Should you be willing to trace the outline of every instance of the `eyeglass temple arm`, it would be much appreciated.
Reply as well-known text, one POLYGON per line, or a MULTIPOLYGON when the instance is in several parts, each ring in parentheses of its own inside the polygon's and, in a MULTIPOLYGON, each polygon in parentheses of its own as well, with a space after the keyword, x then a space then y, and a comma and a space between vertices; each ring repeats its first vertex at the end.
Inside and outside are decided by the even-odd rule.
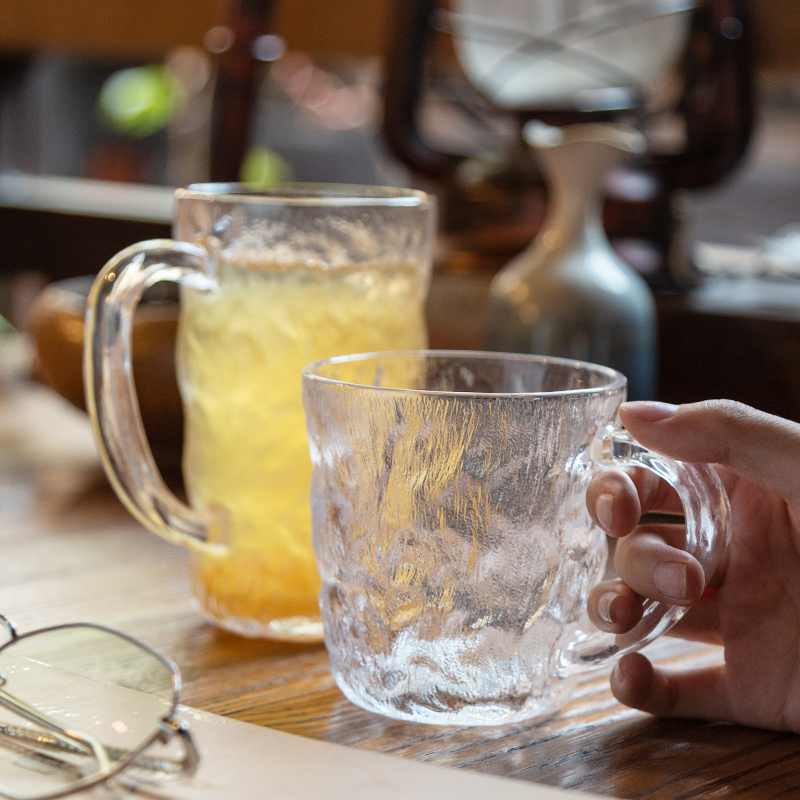
MULTIPOLYGON (((84 754, 84 748, 53 734, 41 733, 14 725, 0 724, 0 747, 5 746, 21 748, 32 757, 50 759, 54 757, 40 751, 45 750, 75 754, 84 754)), ((176 777, 187 777, 193 775, 196 770, 200 760, 199 754, 189 733, 187 725, 185 731, 178 730, 185 750, 183 758, 179 760, 165 757, 154 757, 146 755, 146 751, 132 760, 131 764, 137 768, 176 777)), ((117 761, 131 755, 131 751, 116 747, 110 746, 105 749, 112 760, 117 761)), ((69 767, 68 763, 56 759, 54 763, 58 766, 69 767)))
MULTIPOLYGON (((184 755, 180 762, 181 776, 189 777, 195 774, 201 759, 188 725, 185 721, 170 716, 161 720, 159 724, 160 730, 160 741, 166 744, 174 735, 178 735, 184 749, 184 755)), ((138 760, 133 762, 138 764, 138 760)))
POLYGON ((67 744, 77 744, 85 754, 94 756, 103 771, 110 768, 111 764, 109 757, 104 747, 95 739, 87 734, 80 734, 65 728, 25 703, 19 700, 2 688, 6 681, 5 677, 0 674, 0 705, 10 710, 29 721, 42 726, 52 733, 56 738, 67 744))

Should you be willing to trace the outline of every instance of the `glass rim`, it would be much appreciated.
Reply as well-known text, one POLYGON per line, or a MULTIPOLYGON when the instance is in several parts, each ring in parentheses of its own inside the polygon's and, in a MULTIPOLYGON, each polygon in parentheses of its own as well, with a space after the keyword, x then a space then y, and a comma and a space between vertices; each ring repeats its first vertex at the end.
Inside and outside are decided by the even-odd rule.
POLYGON ((352 184, 288 182, 266 189, 254 184, 232 182, 228 183, 197 183, 175 190, 175 201, 197 201, 223 203, 240 203, 281 206, 332 207, 403 207, 422 208, 433 205, 434 199, 432 195, 419 190, 395 187, 352 184))
POLYGON ((321 384, 346 386, 382 393, 394 393, 459 398, 506 398, 529 399, 609 393, 623 389, 627 384, 627 378, 621 373, 609 367, 573 359, 529 354, 463 350, 429 349, 418 350, 379 351, 346 355, 317 360, 305 366, 302 371, 302 379, 321 384), (450 358, 462 360, 548 364, 590 370, 605 376, 607 380, 601 386, 547 391, 513 392, 482 392, 403 388, 386 386, 378 386, 319 375, 317 371, 322 365, 395 359, 414 358, 421 360, 437 358, 450 358))

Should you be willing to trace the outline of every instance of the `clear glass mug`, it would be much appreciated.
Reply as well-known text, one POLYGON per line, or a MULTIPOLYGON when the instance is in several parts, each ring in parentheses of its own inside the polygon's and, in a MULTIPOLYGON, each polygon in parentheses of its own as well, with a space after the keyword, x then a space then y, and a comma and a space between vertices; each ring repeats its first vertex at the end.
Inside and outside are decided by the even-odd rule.
POLYGON ((603 576, 607 557, 607 537, 590 519, 584 497, 594 472, 609 465, 646 467, 674 485, 684 503, 687 548, 712 575, 728 544, 730 511, 725 491, 711 467, 675 462, 642 448, 617 426, 617 409, 626 396, 626 378, 611 369, 586 363, 527 355, 429 351, 357 355, 315 362, 303 371, 303 397, 313 468, 311 497, 314 548, 323 583, 320 596, 327 646, 336 683, 353 703, 391 717, 428 723, 485 725, 515 722, 552 711, 567 699, 580 672, 648 643, 675 623, 686 609, 650 602, 639 625, 631 633, 616 637, 593 629, 585 612, 589 592, 603 576))
POLYGON ((300 641, 322 639, 318 602, 319 578, 312 553, 308 499, 311 472, 301 399, 301 370, 310 360, 366 349, 427 346, 424 312, 435 234, 435 201, 422 192, 378 187, 293 185, 257 194, 237 185, 200 185, 177 191, 173 239, 138 243, 116 255, 97 276, 89 299, 85 339, 85 375, 87 402, 106 472, 121 500, 140 522, 163 538, 192 549, 193 590, 207 616, 225 628, 246 635, 300 641), (185 420, 183 468, 189 506, 168 491, 155 465, 142 428, 130 369, 131 315, 144 290, 161 279, 180 283, 181 299, 176 356, 185 420))

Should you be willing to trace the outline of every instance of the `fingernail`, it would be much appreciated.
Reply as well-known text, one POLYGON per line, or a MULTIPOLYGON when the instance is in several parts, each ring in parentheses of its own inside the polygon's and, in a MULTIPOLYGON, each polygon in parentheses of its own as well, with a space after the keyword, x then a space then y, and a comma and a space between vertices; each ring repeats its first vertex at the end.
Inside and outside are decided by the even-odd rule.
POLYGON ((613 518, 613 508, 614 496, 609 493, 603 493, 598 498, 596 502, 595 511, 598 522, 607 531, 611 529, 613 518))
POLYGON ((655 568, 653 572, 653 581, 654 585, 659 592, 668 597, 678 600, 684 600, 687 596, 687 570, 685 565, 675 562, 661 562, 655 568))
POLYGON ((678 410, 679 406, 673 404, 656 401, 631 401, 622 404, 621 407, 626 413, 641 420, 651 422, 661 421, 672 417, 678 410))
POLYGON ((606 592, 599 597, 597 604, 597 610, 599 615, 602 620, 609 624, 614 624, 611 613, 611 606, 619 595, 614 592, 606 592))

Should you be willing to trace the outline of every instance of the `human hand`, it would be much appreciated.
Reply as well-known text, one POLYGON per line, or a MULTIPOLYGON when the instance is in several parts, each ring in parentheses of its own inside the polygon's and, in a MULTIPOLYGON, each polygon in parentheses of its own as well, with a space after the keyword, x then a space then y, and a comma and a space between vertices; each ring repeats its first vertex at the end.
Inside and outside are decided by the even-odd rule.
POLYGON ((800 732, 800 446, 800 425, 733 402, 719 400, 680 406, 647 402, 622 404, 619 417, 628 431, 643 445, 679 461, 713 463, 727 491, 732 509, 732 538, 723 564, 714 576, 705 576, 698 561, 681 549, 685 532, 682 525, 661 524, 637 526, 642 512, 683 513, 675 491, 649 471, 609 469, 595 477, 587 490, 587 505, 593 518, 609 534, 619 538, 614 561, 621 580, 603 582, 593 590, 588 603, 591 620, 602 630, 620 634, 632 629, 642 614, 642 597, 691 607, 667 635, 724 645, 724 664, 681 673, 653 667, 641 653, 624 656, 611 673, 612 693, 624 704, 661 716, 722 720, 778 730, 800 732))

